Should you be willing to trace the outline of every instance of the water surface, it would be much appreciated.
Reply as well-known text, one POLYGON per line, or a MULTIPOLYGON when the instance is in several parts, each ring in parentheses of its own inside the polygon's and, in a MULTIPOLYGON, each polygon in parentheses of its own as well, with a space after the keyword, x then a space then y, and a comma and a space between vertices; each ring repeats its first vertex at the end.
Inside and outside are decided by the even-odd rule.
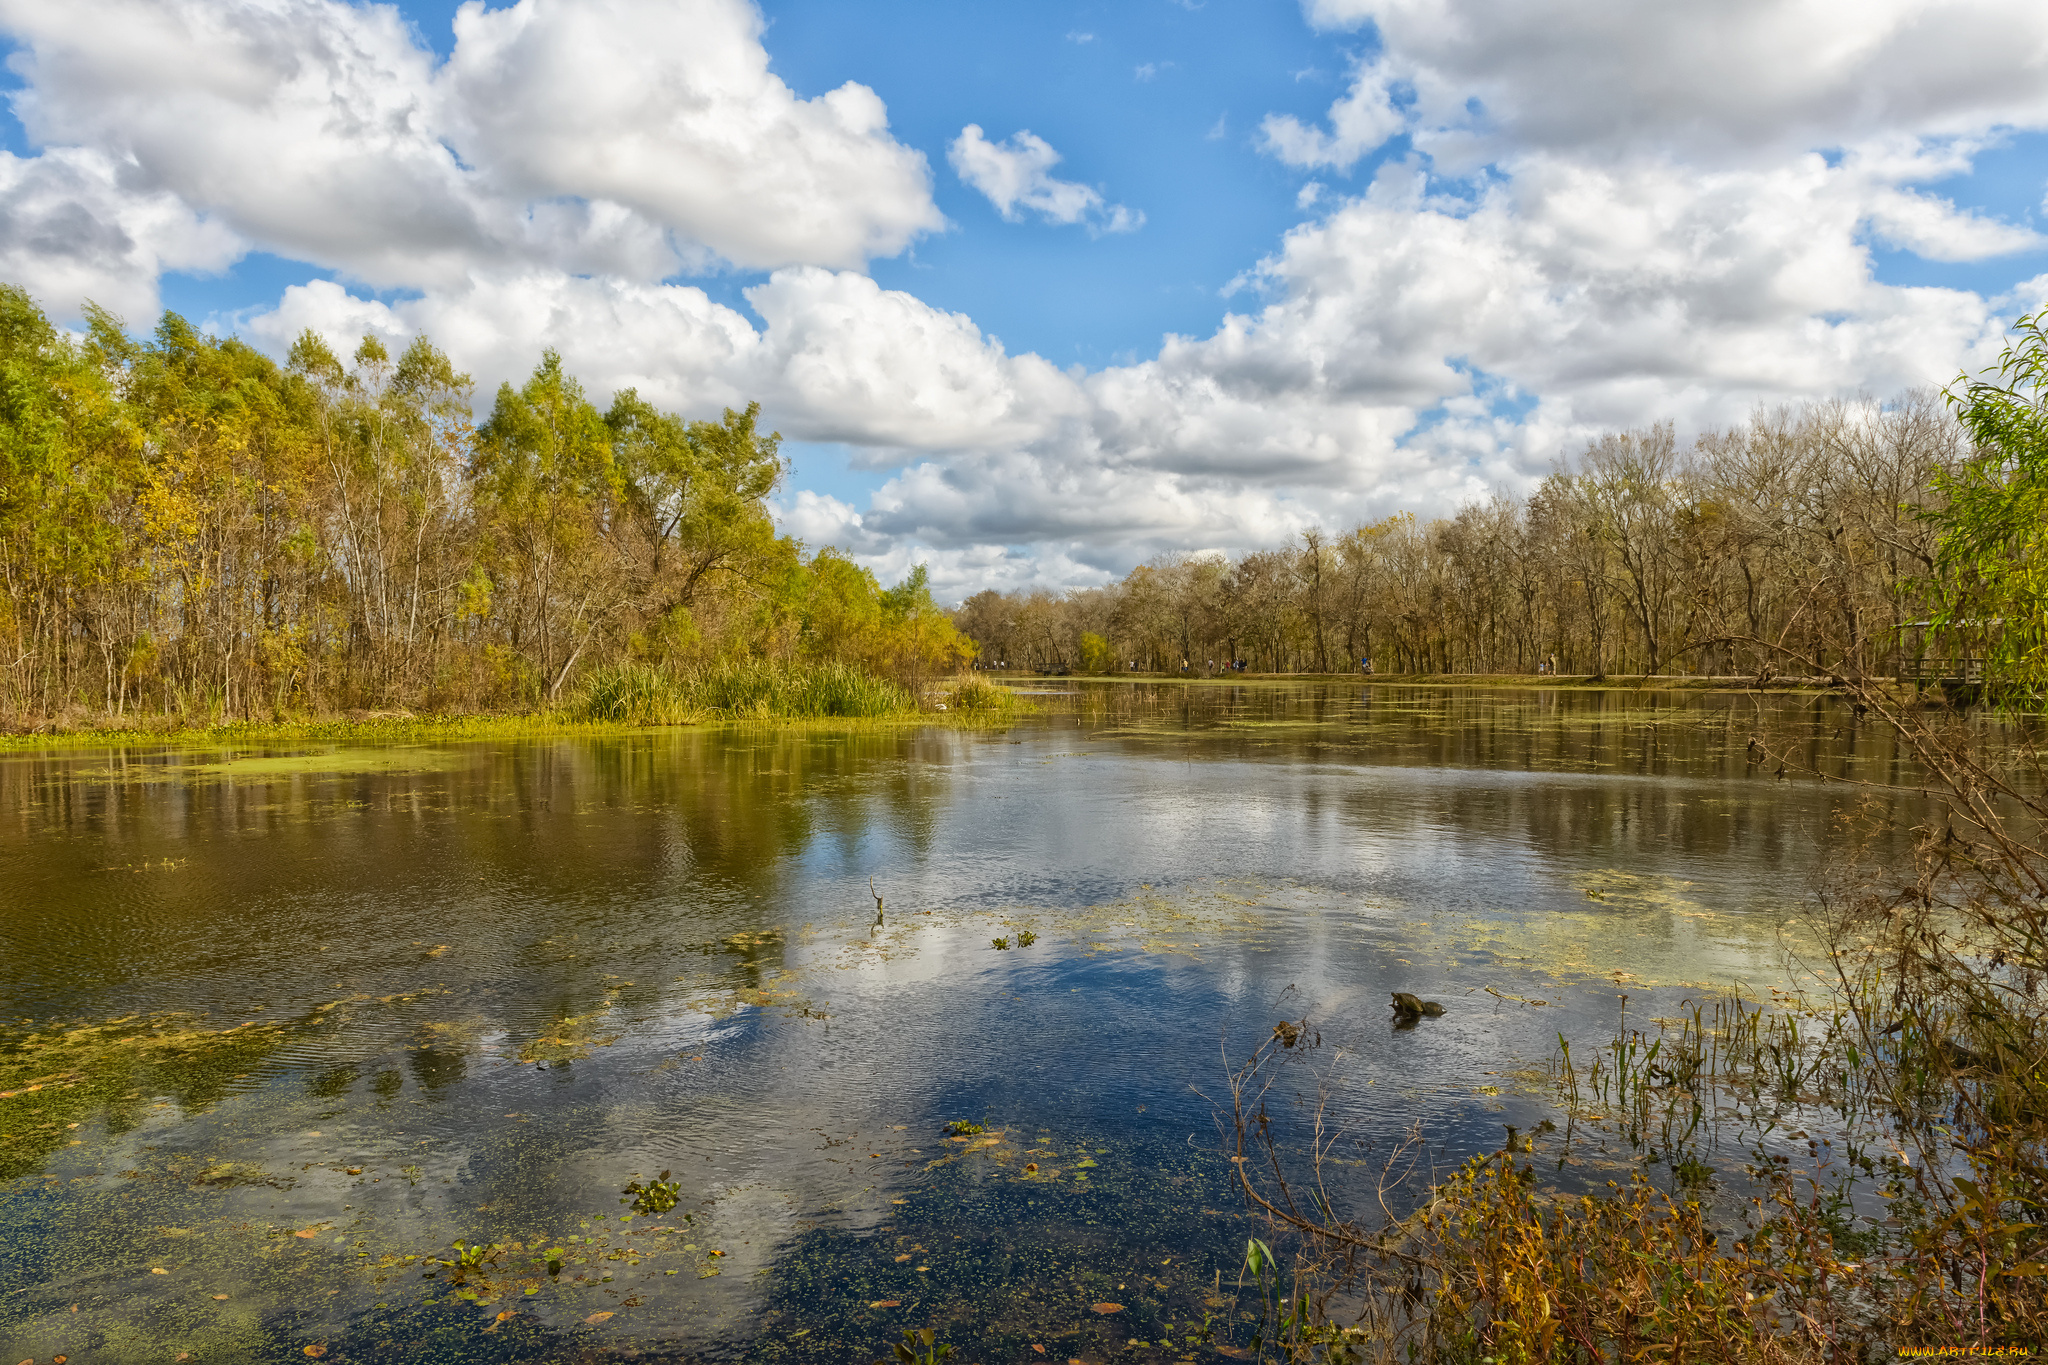
POLYGON ((1787 983, 1786 933, 1856 788, 1762 771, 1745 752, 1758 724, 1799 727, 1822 773, 1888 781, 1910 776, 1883 736, 1825 700, 1599 692, 1089 683, 1008 730, 685 731, 373 748, 105 749, 0 758, 0 1029, 43 1086, 0 1100, 0 1338, 21 1359, 341 1360, 874 1359, 906 1327, 935 1326, 972 1361, 1205 1355, 1185 1342, 1255 1230, 1231 1192, 1215 1114, 1226 1071, 1281 1020, 1307 1018, 1351 1081, 1328 1100, 1366 1179, 1374 1156, 1419 1122, 1436 1159, 1453 1163, 1548 1112, 1536 1074, 1559 1036, 1605 1040, 1624 1008, 1644 1017, 1716 991, 1787 983), (622 1189, 668 1170, 681 1188, 676 1208, 627 1218, 622 1189), (1390 990, 1440 999, 1448 1013, 1407 1031, 1390 1026, 1390 990), (507 1248, 472 1274, 432 1265, 459 1239, 507 1248))

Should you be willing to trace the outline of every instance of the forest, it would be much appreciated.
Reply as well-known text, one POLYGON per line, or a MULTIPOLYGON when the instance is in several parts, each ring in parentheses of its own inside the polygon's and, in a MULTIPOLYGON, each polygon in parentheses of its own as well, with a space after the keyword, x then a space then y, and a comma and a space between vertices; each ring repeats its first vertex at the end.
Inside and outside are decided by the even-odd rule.
POLYGON ((1526 497, 1503 492, 1435 521, 1401 513, 1338 535, 1306 530, 1296 543, 1241 556, 1174 554, 1138 567, 1117 584, 1059 595, 1043 591, 975 594, 953 616, 987 660, 1049 670, 1212 674, 1241 659, 1250 672, 1357 672, 1369 657, 1377 674, 1532 674, 1542 669, 1583 676, 1681 674, 1750 678, 1926 665, 1929 650, 1973 647, 1914 627, 1941 607, 1939 513, 1950 485, 1978 454, 1971 436, 1940 395, 1918 391, 1891 401, 1836 401, 1758 412, 1747 423, 1680 444, 1670 423, 1605 435, 1564 459, 1526 497))
MULTIPOLYGON (((165 717, 210 724, 377 711, 456 713, 583 706, 613 718, 658 718, 803 692, 812 714, 870 713, 885 702, 816 700, 876 680, 903 707, 969 665, 1094 673, 1299 673, 1462 674, 1685 675, 1732 678, 1941 675, 1989 654, 2040 655, 2039 509, 2004 451, 2030 448, 2036 432, 1986 427, 1993 412, 2038 421, 2038 376, 2013 371, 2003 404, 1934 393, 1780 408, 1681 444, 1671 423, 1604 435, 1561 459, 1527 496, 1505 491, 1429 522, 1406 513, 1239 557, 1185 552, 1154 559, 1104 588, 976 593, 949 614, 933 600, 923 568, 888 588, 843 553, 778 535, 767 502, 787 467, 756 406, 694 421, 622 391, 601 411, 553 351, 481 410, 469 379, 423 337, 394 357, 370 336, 345 361, 309 330, 281 364, 236 338, 211 336, 169 312, 145 340, 91 307, 83 334, 60 332, 22 289, 0 285, 0 699, 14 728, 165 717), (1972 583, 2025 584, 2022 609, 2007 613, 1972 583), (2000 511, 1957 518, 1956 497, 2000 511)), ((2037 339, 2010 352, 2019 364, 2048 350, 2037 339)))
POLYGON ((472 383, 423 337, 395 357, 369 337, 345 361, 308 331, 281 365, 239 340, 206 335, 172 312, 142 341, 110 314, 90 308, 83 336, 60 332, 21 288, 0 290, 0 701, 17 725, 166 715, 204 724, 395 708, 447 713, 562 705, 590 683, 745 665, 786 673, 824 667, 909 685, 957 671, 973 652, 932 599, 921 570, 891 588, 832 548, 813 551, 776 532, 765 500, 786 472, 777 435, 759 430, 757 408, 689 421, 623 390, 601 411, 551 351, 521 387, 501 386, 480 422, 472 420, 472 383))

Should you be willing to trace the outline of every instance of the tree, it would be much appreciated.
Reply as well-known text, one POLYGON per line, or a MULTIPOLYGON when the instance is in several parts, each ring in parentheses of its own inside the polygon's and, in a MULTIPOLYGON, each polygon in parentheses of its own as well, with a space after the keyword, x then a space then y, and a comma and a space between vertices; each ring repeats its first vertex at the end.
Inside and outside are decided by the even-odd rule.
POLYGON ((1963 375, 1947 393, 1948 402, 1976 445, 1975 451, 1934 481, 1946 504, 1927 513, 1940 532, 1936 552, 1940 599, 1933 628, 1965 654, 1981 651, 1987 675, 2001 690, 2038 695, 2048 690, 2048 313, 2021 317, 1998 363, 1975 380, 1963 375))

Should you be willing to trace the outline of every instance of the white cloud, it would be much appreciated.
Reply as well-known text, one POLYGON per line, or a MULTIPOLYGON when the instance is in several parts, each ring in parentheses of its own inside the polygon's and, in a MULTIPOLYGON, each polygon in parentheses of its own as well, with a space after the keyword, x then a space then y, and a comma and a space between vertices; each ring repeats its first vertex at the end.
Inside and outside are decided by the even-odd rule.
POLYGON ((803 262, 856 268, 871 257, 892 255, 943 221, 931 203, 925 157, 889 138, 885 106, 871 89, 851 81, 815 99, 802 100, 769 71, 758 12, 745 0, 524 0, 492 12, 468 3, 456 16, 456 47, 441 85, 461 132, 457 145, 500 185, 525 200, 572 196, 628 206, 648 219, 672 227, 736 264, 761 268, 803 262))
POLYGON ((426 329, 487 383, 522 376, 542 344, 560 347, 596 392, 631 382, 655 400, 695 411, 760 396, 775 426, 796 439, 844 442, 895 473, 863 508, 816 496, 785 499, 785 525, 813 543, 839 543, 882 571, 913 551, 930 561, 941 595, 975 591, 979 572, 1032 582, 1009 547, 1026 546, 1036 574, 1089 583, 1157 551, 1199 545, 1241 549, 1403 508, 1439 512, 1497 486, 1527 486, 1557 454, 1604 428, 1670 416, 1688 430, 1741 419, 1755 403, 1940 382, 1995 350, 2001 315, 2039 301, 1876 283, 1859 233, 1868 169, 1808 155, 1776 168, 1604 167, 1543 155, 1470 199, 1433 196, 1418 164, 1387 166, 1364 193, 1295 230, 1245 278, 1266 300, 1203 337, 1167 337, 1155 359, 1086 374, 1006 351, 968 320, 851 272, 790 268, 748 292, 761 326, 692 289, 549 276, 498 279, 389 306, 352 300, 335 285, 308 286, 244 328, 275 346, 319 316, 339 343, 361 330, 426 329))
POLYGON ((1397 77, 1413 86, 1418 144, 1451 167, 1517 149, 1666 154, 1718 159, 1778 156, 1911 132, 1920 137, 1972 136, 1999 125, 2037 127, 2048 121, 2048 9, 2034 0, 1959 0, 1937 5, 1920 0, 1783 0, 1735 5, 1621 4, 1590 0, 1304 0, 1310 22, 1325 28, 1375 27, 1385 55, 1357 73, 1360 89, 1397 77))
MULTIPOLYGON (((556 345, 598 396, 624 385, 692 414, 757 397, 792 439, 845 442, 868 467, 896 471, 864 507, 798 489, 777 504, 786 527, 814 543, 842 543, 888 579, 926 559, 943 597, 988 585, 1095 582, 1160 549, 1269 545, 1311 525, 1452 505, 1499 485, 1522 485, 1599 428, 1670 417, 1688 429, 1740 419, 1752 404, 1941 382, 1994 353, 2005 318, 2048 297, 2047 275, 1991 300, 1962 289, 1888 287, 1873 276, 1872 241, 1940 260, 1977 261, 2043 248, 2032 230, 1956 206, 1942 185, 2006 127, 2048 127, 2048 11, 2003 0, 1875 1, 1852 12, 1813 0, 1743 7, 1606 7, 1587 0, 1309 0, 1320 24, 1373 24, 1380 44, 1321 123, 1269 117, 1261 146, 1307 171, 1296 206, 1318 209, 1238 281, 1249 301, 1206 336, 1167 336, 1152 359, 1088 372, 1009 352, 970 318, 876 284, 859 267, 940 225, 921 156, 890 137, 879 100, 858 84, 804 100, 769 73, 757 14, 739 0, 539 0, 461 11, 454 58, 438 66, 389 9, 316 0, 79 0, 65 7, 0 0, 0 16, 19 37, 17 107, 46 152, 0 160, 0 267, 60 310, 83 295, 146 314, 163 269, 216 270, 253 245, 314 262, 405 296, 317 281, 232 324, 276 350, 309 325, 336 342, 425 331, 488 388, 526 375, 542 346, 556 345), (772 269, 746 296, 753 316, 662 277, 713 256, 772 269), (1340 197, 1323 187, 1404 135, 1412 148, 1340 197)), ((1087 185, 1054 177, 1059 153, 1026 131, 997 143, 971 124, 949 148, 952 166, 1004 214, 1113 231, 1142 221, 1087 185)))
POLYGON ((1365 63, 1358 68, 1351 90, 1332 105, 1329 114, 1330 132, 1306 126, 1290 115, 1268 115, 1262 122, 1260 132, 1261 147, 1289 165, 1306 168, 1330 167, 1343 171, 1405 129, 1404 115, 1394 106, 1389 72, 1382 63, 1365 63))
POLYGON ((0 280, 23 286, 41 301, 60 301, 72 307, 87 298, 119 314, 146 317, 157 311, 159 275, 166 270, 219 271, 243 253, 244 243, 218 221, 195 213, 169 192, 135 190, 122 184, 124 168, 96 151, 72 148, 24 159, 0 151, 0 280))
POLYGON ((1974 212, 1960 211, 1949 201, 1899 188, 1883 188, 1873 193, 1866 215, 1873 229, 1888 242, 1927 259, 1941 261, 1975 261, 2048 247, 2048 239, 2033 230, 1986 218, 1974 212))
POLYGON ((1047 142, 1024 129, 1002 142, 990 142, 979 125, 968 124, 949 147, 949 162, 963 181, 986 196, 1006 221, 1019 221, 1021 208, 1038 214, 1046 221, 1057 224, 1087 223, 1101 231, 1114 233, 1134 230, 1143 224, 1144 215, 1121 205, 1108 205, 1096 189, 1076 182, 1057 179, 1049 173, 1062 158, 1047 142))
POLYGON ((470 3, 457 13, 454 55, 439 68, 394 7, 319 0, 0 0, 0 21, 20 45, 9 64, 26 84, 12 101, 30 136, 50 149, 88 149, 123 167, 125 191, 172 196, 256 245, 385 287, 447 288, 476 268, 545 267, 647 280, 720 259, 755 268, 807 262, 854 268, 940 226, 923 155, 892 140, 880 99, 857 83, 802 100, 768 70, 758 14, 746 0, 527 0, 498 11, 470 3))

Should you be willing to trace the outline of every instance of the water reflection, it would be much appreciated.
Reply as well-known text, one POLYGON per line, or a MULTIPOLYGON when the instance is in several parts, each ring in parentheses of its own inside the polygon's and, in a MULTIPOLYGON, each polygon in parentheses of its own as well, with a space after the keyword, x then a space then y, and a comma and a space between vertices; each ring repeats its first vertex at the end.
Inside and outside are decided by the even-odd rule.
MULTIPOLYGON (((1244 1232, 1217 1159, 1211 1102, 1223 1060, 1303 1011, 1363 1069, 1333 1110, 1362 1143, 1384 1145, 1419 1119, 1448 1156, 1481 1148, 1539 1111, 1511 1077, 1567 1035, 1610 1030, 1623 994, 1647 1008, 1732 982, 1779 979, 1781 936, 1849 789, 1762 772, 1746 750, 1760 719, 1746 698, 1399 687, 1081 685, 1070 706, 1004 732, 668 733, 361 750, 68 752, 0 759, 0 1018, 27 1028, 172 1013, 207 1036, 184 1053, 134 1039, 91 1063, 119 1092, 60 1085, 0 1102, 16 1162, 0 1195, 0 1339, 32 1359, 98 1342, 277 1359, 312 1343, 376 1358, 549 1358, 574 1340, 595 1349, 840 1359, 929 1320, 1020 1352, 1033 1341, 1075 1357, 1158 1339, 1234 1267, 1244 1232), (621 1186, 671 1168, 689 1192, 673 1217, 619 1222, 621 1186), (520 1245, 502 1267, 461 1281, 422 1265, 457 1237, 520 1245), (1445 1001, 1447 1015, 1397 1033, 1386 1008, 1393 989, 1445 1001), (972 1152, 941 1128, 959 1118, 1002 1132, 972 1152), (535 1242, 579 1248, 554 1276, 529 1264, 535 1242)), ((1769 722, 1803 726, 1813 762, 1834 774, 1897 777, 1905 760, 1832 702, 1785 698, 1769 722)))

